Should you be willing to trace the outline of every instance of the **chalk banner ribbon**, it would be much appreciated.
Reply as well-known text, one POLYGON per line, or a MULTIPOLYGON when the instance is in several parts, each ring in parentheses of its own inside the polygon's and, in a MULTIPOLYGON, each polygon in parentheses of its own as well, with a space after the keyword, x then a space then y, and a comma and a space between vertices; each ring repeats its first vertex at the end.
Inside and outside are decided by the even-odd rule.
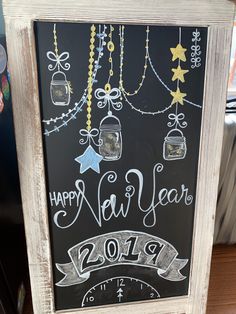
POLYGON ((72 247, 68 252, 71 262, 64 264, 55 263, 57 268, 65 277, 55 284, 58 286, 64 287, 82 283, 89 279, 91 272, 108 267, 119 265, 131 265, 151 268, 156 269, 159 276, 170 281, 180 281, 186 278, 179 271, 188 263, 188 259, 177 259, 178 253, 176 249, 168 242, 158 237, 141 232, 131 231, 118 231, 97 236, 86 240, 72 247))

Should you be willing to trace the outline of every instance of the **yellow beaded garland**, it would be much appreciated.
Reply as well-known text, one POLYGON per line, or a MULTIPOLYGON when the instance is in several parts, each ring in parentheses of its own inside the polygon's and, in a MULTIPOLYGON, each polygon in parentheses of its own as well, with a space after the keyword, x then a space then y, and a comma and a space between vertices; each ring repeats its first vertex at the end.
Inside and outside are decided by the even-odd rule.
POLYGON ((114 52, 115 48, 115 46, 112 38, 112 34, 114 30, 114 28, 111 24, 110 27, 110 31, 108 36, 110 40, 109 40, 107 44, 107 48, 109 52, 109 56, 108 60, 110 64, 109 74, 107 82, 105 85, 104 90, 107 92, 105 93, 109 93, 111 89, 110 80, 113 75, 114 75, 113 70, 113 62, 112 53, 114 52))
POLYGON ((90 29, 91 33, 90 34, 90 43, 89 47, 90 51, 89 53, 88 78, 88 85, 87 104, 87 120, 86 124, 87 126, 86 128, 89 132, 91 129, 91 115, 92 107, 91 109, 92 101, 92 90, 93 92, 92 86, 93 76, 92 78, 93 72, 93 67, 94 59, 93 57, 95 53, 94 54, 95 44, 94 46, 96 32, 96 28, 94 24, 93 24, 90 29))

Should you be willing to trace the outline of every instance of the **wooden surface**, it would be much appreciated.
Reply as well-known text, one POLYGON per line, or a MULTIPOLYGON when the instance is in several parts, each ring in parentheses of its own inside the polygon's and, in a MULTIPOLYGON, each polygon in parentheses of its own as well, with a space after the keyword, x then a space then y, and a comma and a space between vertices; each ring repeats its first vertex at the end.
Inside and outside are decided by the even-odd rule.
POLYGON ((233 3, 227 0, 177 0, 179 1, 171 0, 112 0, 59 0, 55 1, 41 0, 3 0, 4 8, 4 14, 16 18, 26 18, 30 16, 33 19, 41 18, 47 20, 71 20, 82 21, 103 22, 105 18, 108 24, 110 22, 133 23, 140 24, 142 23, 155 24, 159 23, 188 25, 191 24, 196 26, 209 25, 227 25, 233 15, 234 7, 233 3))
POLYGON ((236 246, 229 246, 219 245, 214 248, 212 262, 210 280, 208 301, 207 314, 236 314, 236 246))
MULTIPOLYGON (((234 7, 232 3, 226 0, 160 0, 156 1, 132 0, 95 0, 71 0, 65 1, 59 0, 52 2, 45 0, 4 0, 3 3, 6 25, 7 43, 11 76, 14 120, 25 224, 34 310, 34 314, 47 314, 54 313, 53 290, 46 193, 39 105, 37 72, 33 25, 33 20, 37 19, 42 20, 98 21, 102 23, 112 22, 117 23, 122 22, 137 23, 201 26, 209 26, 206 78, 205 82, 204 105, 200 149, 193 242, 193 249, 189 296, 156 301, 142 302, 127 305, 103 307, 99 309, 99 314, 107 314, 113 312, 117 314, 129 313, 142 314, 165 314, 176 313, 201 314, 205 313, 214 224, 214 220, 220 162, 221 145, 223 136, 224 112, 227 86, 231 36, 234 14, 234 7)), ((97 309, 85 309, 66 313, 98 313, 97 309)))

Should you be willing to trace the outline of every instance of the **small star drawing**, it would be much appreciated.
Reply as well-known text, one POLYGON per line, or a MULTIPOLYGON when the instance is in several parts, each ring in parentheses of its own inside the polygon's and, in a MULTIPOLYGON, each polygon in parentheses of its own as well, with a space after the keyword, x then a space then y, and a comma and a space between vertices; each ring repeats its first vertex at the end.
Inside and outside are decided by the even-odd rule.
POLYGON ((183 98, 187 96, 187 94, 185 93, 181 93, 180 89, 178 87, 177 89, 174 93, 174 91, 171 92, 171 94, 173 98, 172 103, 171 101, 171 105, 172 105, 176 103, 180 103, 181 105, 185 104, 183 102, 183 98))
POLYGON ((172 61, 175 61, 176 59, 180 59, 180 60, 185 62, 186 60, 185 51, 186 53, 187 49, 182 47, 182 46, 183 45, 179 44, 174 48, 170 48, 172 55, 172 61))
POLYGON ((80 163, 80 173, 82 174, 88 170, 89 169, 91 169, 98 173, 100 173, 100 169, 99 164, 103 158, 101 155, 97 154, 91 145, 89 145, 83 154, 75 158, 75 161, 79 163, 80 163))
POLYGON ((176 68, 172 68, 172 72, 174 73, 172 79, 172 81, 174 81, 178 79, 182 82, 184 83, 185 82, 184 75, 189 72, 189 70, 185 70, 183 69, 179 66, 176 68))

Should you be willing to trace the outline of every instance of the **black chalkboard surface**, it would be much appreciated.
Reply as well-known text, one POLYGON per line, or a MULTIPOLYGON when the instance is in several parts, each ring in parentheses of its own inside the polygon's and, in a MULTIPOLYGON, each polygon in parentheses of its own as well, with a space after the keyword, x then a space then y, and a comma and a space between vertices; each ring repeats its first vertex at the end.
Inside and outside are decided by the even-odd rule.
POLYGON ((55 306, 58 310, 186 295, 188 293, 196 186, 202 107, 207 36, 207 28, 134 25, 112 25, 35 22, 35 29, 45 161, 55 295, 55 306))

